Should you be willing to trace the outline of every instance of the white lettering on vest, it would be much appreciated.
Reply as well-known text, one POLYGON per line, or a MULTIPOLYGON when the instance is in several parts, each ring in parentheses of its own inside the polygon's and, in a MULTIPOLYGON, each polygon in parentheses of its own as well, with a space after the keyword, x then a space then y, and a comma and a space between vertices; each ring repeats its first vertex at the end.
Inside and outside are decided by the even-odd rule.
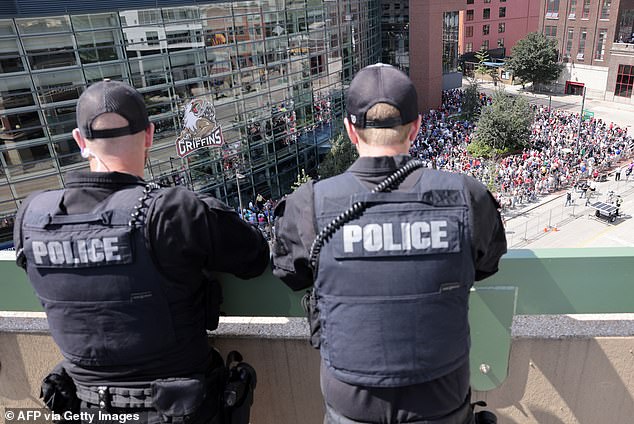
POLYGON ((363 245, 365 250, 371 252, 375 252, 381 250, 382 246, 382 229, 380 225, 376 224, 367 224, 363 229, 363 245))
POLYGON ((32 247, 34 258, 36 264, 43 264, 43 258, 47 256, 48 254, 46 243, 39 241, 33 241, 32 243, 32 247))
POLYGON ((83 239, 75 240, 53 241, 46 242, 42 241, 33 241, 31 247, 35 264, 40 265, 48 263, 55 265, 62 265, 64 264, 71 265, 106 262, 115 262, 123 260, 120 254, 120 241, 118 237, 102 237, 104 238, 83 239))
POLYGON ((403 222, 396 226, 396 231, 400 230, 400 234, 394 234, 395 227, 392 223, 378 224, 374 223, 363 226, 357 225, 343 225, 343 247, 345 253, 352 253, 359 242, 365 251, 369 252, 388 251, 404 251, 438 249, 445 249, 449 247, 449 243, 447 239, 447 220, 433 220, 429 221, 403 222), (401 242, 394 242, 399 238, 401 242))
POLYGON ((57 241, 53 241, 48 243, 48 253, 51 264, 64 264, 65 260, 63 249, 63 247, 61 243, 57 241))
POLYGON ((120 255, 116 254, 118 250, 118 246, 114 244, 119 240, 115 237, 104 237, 103 241, 103 245, 105 254, 106 261, 110 262, 111 261, 117 261, 121 259, 120 255))

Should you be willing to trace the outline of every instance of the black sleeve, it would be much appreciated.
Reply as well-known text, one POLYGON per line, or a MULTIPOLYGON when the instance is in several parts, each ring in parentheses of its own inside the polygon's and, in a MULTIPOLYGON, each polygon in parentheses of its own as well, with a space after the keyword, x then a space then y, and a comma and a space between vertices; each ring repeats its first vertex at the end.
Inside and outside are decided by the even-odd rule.
POLYGON ((163 190, 152 204, 148 213, 148 236, 157 264, 166 275, 176 281, 186 283, 193 281, 200 281, 203 270, 227 272, 246 279, 258 276, 265 270, 269 260, 269 252, 268 243, 259 230, 241 219, 238 214, 223 203, 210 197, 196 195, 185 189, 176 187, 163 190))
POLYGON ((507 252, 507 244, 504 226, 499 211, 499 204, 485 186, 473 178, 465 176, 466 183, 470 196, 470 214, 472 245, 476 271, 475 280, 479 281, 497 272, 500 258, 507 252))
POLYGON ((20 268, 26 269, 26 260, 22 252, 23 245, 22 236, 22 221, 27 208, 31 200, 37 195, 43 192, 43 190, 39 190, 32 193, 23 200, 16 214, 15 221, 14 219, 13 238, 14 246, 16 254, 16 263, 20 268))
POLYGON ((313 182, 305 184, 279 203, 275 210, 275 234, 272 251, 273 274, 283 280, 292 290, 300 290, 313 285, 313 273, 309 263, 309 251, 316 234, 316 225, 314 215, 313 182))

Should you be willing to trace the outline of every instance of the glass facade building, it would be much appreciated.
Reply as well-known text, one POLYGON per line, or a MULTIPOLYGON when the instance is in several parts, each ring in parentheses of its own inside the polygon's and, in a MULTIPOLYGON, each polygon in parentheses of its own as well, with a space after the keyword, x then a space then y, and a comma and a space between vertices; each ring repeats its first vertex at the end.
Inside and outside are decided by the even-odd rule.
POLYGON ((300 169, 315 170, 334 135, 340 132, 343 109, 343 91, 355 71, 381 58, 379 0, 257 0, 226 2, 179 2, 179 7, 151 7, 159 2, 148 1, 149 8, 82 11, 80 2, 66 14, 16 15, 0 19, 0 216, 5 228, 23 198, 35 190, 63 188, 66 171, 87 168, 70 133, 75 127, 75 104, 85 87, 104 78, 129 82, 143 94, 157 132, 146 169, 146 178, 167 185, 181 185, 210 194, 235 206, 238 198, 236 175, 246 176, 238 182, 243 198, 250 199, 259 194, 276 198, 288 192, 300 169), (222 147, 200 150, 184 159, 177 156, 175 141, 183 126, 183 106, 194 97, 211 100, 225 139, 222 147))

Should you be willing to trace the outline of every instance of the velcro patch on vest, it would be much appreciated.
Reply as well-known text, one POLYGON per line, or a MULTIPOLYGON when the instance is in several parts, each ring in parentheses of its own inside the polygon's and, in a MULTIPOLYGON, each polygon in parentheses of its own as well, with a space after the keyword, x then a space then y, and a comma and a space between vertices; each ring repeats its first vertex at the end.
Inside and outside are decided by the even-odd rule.
POLYGON ((452 211, 448 213, 436 213, 420 211, 395 211, 391 214, 372 214, 346 224, 337 232, 330 243, 335 257, 339 259, 371 257, 412 256, 461 252, 461 217, 462 211, 452 211))
POLYGON ((56 234, 55 238, 42 236, 39 240, 37 235, 26 241, 24 250, 28 261, 37 267, 46 268, 74 268, 104 266, 133 263, 130 234, 126 232, 108 232, 107 234, 101 233, 85 233, 72 235, 56 234))

